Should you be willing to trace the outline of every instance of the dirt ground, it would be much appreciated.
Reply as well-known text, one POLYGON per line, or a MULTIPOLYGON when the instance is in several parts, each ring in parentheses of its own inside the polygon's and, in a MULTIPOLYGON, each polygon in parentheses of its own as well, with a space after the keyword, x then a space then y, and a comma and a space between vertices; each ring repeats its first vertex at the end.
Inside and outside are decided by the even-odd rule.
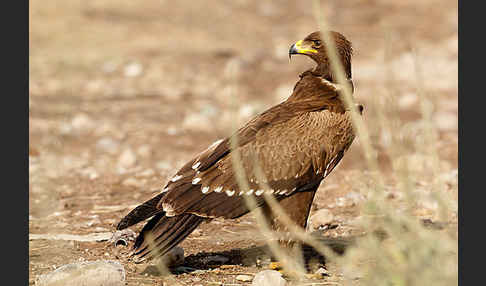
MULTIPOLYGON (((283 100, 289 95, 301 72, 313 65, 306 57, 294 57, 288 62, 288 47, 318 28, 313 13, 312 1, 119 1, 56 1, 30 1, 29 156, 29 234, 86 234, 112 232, 117 222, 135 206, 156 194, 170 177, 190 158, 216 140, 230 134, 234 124, 241 125, 252 116, 283 100)), ((393 161, 387 151, 387 136, 375 123, 383 95, 389 93, 397 108, 387 111, 390 119, 399 118, 404 125, 416 122, 421 117, 417 86, 432 99, 432 119, 439 132, 438 150, 444 173, 452 176, 450 188, 457 190, 457 64, 457 1, 368 0, 346 1, 335 0, 322 2, 323 14, 331 28, 344 34, 354 45, 353 72, 356 100, 365 106, 364 115, 381 168, 392 191, 395 177, 389 172, 393 161)), ((174 276, 180 285, 248 285, 252 282, 235 281, 236 274, 259 272, 267 266, 260 264, 265 242, 254 226, 254 216, 250 214, 236 220, 218 219, 204 225, 179 245, 185 250, 186 266, 199 270, 174 276), (200 262, 216 254, 230 259, 225 267, 200 262)), ((127 285, 177 285, 159 274, 152 264, 133 264, 125 258, 128 248, 103 242, 89 242, 31 238, 29 242, 29 285, 34 285, 37 277, 67 263, 104 259, 119 260, 127 270, 127 285)), ((313 211, 327 207, 333 214, 338 227, 321 235, 325 239, 345 240, 360 233, 351 223, 358 217, 362 197, 357 179, 366 185, 367 168, 358 137, 340 164, 321 186, 314 202, 313 211)), ((325 263, 330 275, 323 279, 333 285, 340 284, 342 274, 332 262, 325 263)), ((425 205, 416 216, 433 219, 433 213, 425 205)), ((131 227, 136 232, 142 225, 131 227)))

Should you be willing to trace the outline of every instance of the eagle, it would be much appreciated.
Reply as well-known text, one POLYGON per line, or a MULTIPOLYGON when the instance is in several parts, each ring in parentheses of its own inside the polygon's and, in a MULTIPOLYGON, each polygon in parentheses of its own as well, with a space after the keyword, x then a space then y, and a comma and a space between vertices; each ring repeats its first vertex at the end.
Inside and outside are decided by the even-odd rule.
MULTIPOLYGON (((288 55, 304 55, 310 57, 317 65, 299 75, 299 79, 288 99, 256 116, 230 136, 215 142, 187 162, 167 183, 159 194, 130 211, 117 225, 117 229, 121 230, 148 219, 135 241, 132 254, 135 260, 140 261, 164 255, 182 241, 203 222, 216 218, 234 219, 243 216, 256 207, 261 207, 273 231, 288 232, 286 225, 280 222, 267 203, 263 195, 270 195, 275 198, 291 220, 305 229, 313 200, 319 185, 328 176, 341 160, 355 138, 350 112, 356 112, 347 108, 342 98, 342 86, 336 82, 336 77, 331 68, 327 46, 320 31, 316 31, 291 46, 288 55), (244 172, 247 188, 240 187, 233 162, 236 155, 244 172), (267 188, 262 188, 255 162, 259 164, 267 188), (250 195, 256 203, 251 206, 245 202, 250 195), (238 138, 233 145, 231 138, 238 138)), ((352 49, 351 42, 338 32, 328 31, 329 37, 334 43, 338 57, 343 66, 346 78, 354 91, 351 74, 351 63, 352 49)), ((283 247, 290 247, 294 242, 290 239, 279 241, 283 247)), ((363 107, 356 104, 356 111, 361 114, 363 107)))

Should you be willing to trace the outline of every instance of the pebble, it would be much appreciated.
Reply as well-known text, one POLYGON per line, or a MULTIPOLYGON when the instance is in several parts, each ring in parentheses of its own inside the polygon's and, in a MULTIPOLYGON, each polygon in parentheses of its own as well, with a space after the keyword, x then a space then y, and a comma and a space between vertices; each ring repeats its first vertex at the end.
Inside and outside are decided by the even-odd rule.
POLYGON ((113 154, 118 153, 119 145, 120 145, 118 141, 115 140, 110 137, 104 137, 99 140, 98 140, 96 144, 96 148, 104 152, 106 152, 110 154, 113 154))
POLYGON ((325 268, 321 267, 314 273, 317 274, 318 274, 322 276, 328 276, 329 274, 329 273, 325 268))
POLYGON ((126 178, 128 179, 123 180, 122 185, 132 187, 139 187, 143 186, 144 182, 143 182, 132 177, 126 178))
POLYGON ((251 285, 254 286, 286 286, 287 284, 286 280, 283 278, 281 273, 277 271, 273 270, 265 270, 256 274, 253 280, 251 285))
POLYGON ((147 169, 139 173, 137 173, 137 176, 142 177, 149 177, 154 175, 155 173, 155 171, 151 169, 147 169))
POLYGON ((160 161, 156 163, 156 168, 160 170, 171 170, 173 167, 169 161, 160 161))
POLYGON ((334 217, 332 213, 327 209, 324 209, 324 208, 317 211, 311 216, 309 225, 312 231, 313 230, 318 230, 323 228, 328 227, 334 222, 334 217))
POLYGON ((136 164, 137 159, 135 153, 129 148, 128 148, 123 151, 118 160, 118 165, 123 168, 129 168, 136 164))
POLYGON ((82 131, 91 129, 93 128, 95 124, 91 118, 85 114, 78 114, 74 116, 71 122, 72 127, 76 130, 82 131))
POLYGON ((122 229, 124 230, 119 230, 113 233, 112 237, 110 238, 109 242, 114 244, 116 246, 120 245, 123 246, 128 246, 129 242, 134 241, 137 235, 136 234, 133 230, 129 229, 122 229))
POLYGON ((127 77, 135 77, 140 76, 143 70, 143 66, 140 63, 134 62, 129 64, 124 67, 124 75, 127 77))
POLYGON ((193 114, 188 114, 184 119, 182 123, 183 128, 187 130, 196 131, 209 131, 213 130, 214 126, 214 122, 211 121, 209 117, 203 114, 199 113, 191 113, 193 114))
POLYGON ((249 275, 238 275, 234 278, 239 281, 248 282, 253 280, 253 277, 249 275))
POLYGON ((458 117, 456 113, 452 112, 438 112, 433 118, 434 122, 439 130, 444 131, 457 131, 458 127, 458 117))
POLYGON ((49 273, 40 276, 36 282, 36 286, 66 285, 75 286, 87 285, 92 286, 120 286, 125 285, 125 279, 126 275, 124 267, 118 261, 102 260, 97 261, 81 262, 64 265, 49 273))

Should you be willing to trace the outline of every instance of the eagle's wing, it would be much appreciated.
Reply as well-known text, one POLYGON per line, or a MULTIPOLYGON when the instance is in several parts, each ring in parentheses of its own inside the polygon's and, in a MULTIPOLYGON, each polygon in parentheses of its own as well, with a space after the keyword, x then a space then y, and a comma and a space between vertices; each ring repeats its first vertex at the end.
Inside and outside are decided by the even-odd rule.
MULTIPOLYGON (((327 155, 322 149, 322 143, 317 140, 306 142, 298 130, 307 130, 302 125, 309 124, 302 115, 331 108, 338 92, 327 85, 322 85, 320 77, 306 76, 297 83, 293 94, 301 93, 304 88, 317 90, 321 96, 317 99, 292 101, 287 101, 273 107, 255 117, 236 132, 239 154, 251 189, 247 192, 255 196, 257 204, 263 203, 261 187, 254 172, 255 158, 262 169, 269 185, 277 198, 288 195, 307 184, 318 184, 320 180, 310 180, 309 170, 325 163, 327 155)), ((248 209, 233 172, 230 138, 218 140, 183 166, 169 181, 160 194, 135 208, 120 221, 116 229, 124 229, 163 211, 168 217, 187 212, 206 217, 237 217, 246 213, 248 209)), ((322 166, 319 170, 323 176, 322 166)), ((321 131, 327 128, 320 126, 321 131)), ((336 114, 341 114, 338 109, 336 114)))
MULTIPOLYGON (((344 140, 339 135, 351 133, 342 126, 351 126, 350 122, 343 122, 350 116, 344 116, 344 109, 336 101, 337 91, 319 83, 326 88, 318 91, 321 96, 310 99, 289 100, 272 108, 257 116, 236 132, 237 146, 235 150, 231 150, 230 138, 215 142, 210 147, 193 158, 172 177, 160 194, 131 211, 118 225, 117 229, 122 229, 148 218, 152 217, 140 233, 134 245, 134 254, 142 259, 156 254, 151 250, 150 241, 158 250, 159 255, 163 255, 187 236, 204 220, 216 217, 235 218, 245 214, 250 210, 246 203, 245 197, 252 196, 258 206, 264 204, 265 200, 262 194, 266 191, 271 192, 278 200, 298 192, 314 190, 339 161, 352 140, 344 140), (238 161, 245 172, 245 179, 250 189, 244 190, 240 189, 233 166, 233 158, 236 154, 240 155, 238 161), (258 164, 270 190, 265 190, 260 184, 254 164, 258 164)), ((310 83, 321 80, 313 77, 310 83)), ((295 88, 293 95, 299 92, 299 88, 295 88)), ((313 91, 317 89, 308 88, 313 91)))
MULTIPOLYGON (((253 196, 258 206, 264 203, 263 194, 265 190, 261 183, 268 185, 270 189, 266 190, 279 199, 298 191, 304 191, 316 186, 340 160, 344 151, 339 145, 334 135, 340 132, 341 117, 349 117, 327 110, 315 110, 295 106, 286 106, 267 115, 262 115, 237 133, 239 144, 235 150, 231 150, 228 138, 211 147, 193 160, 171 179, 165 189, 167 193, 160 201, 158 207, 164 210, 167 216, 171 216, 189 213, 208 218, 218 217, 235 218, 247 213, 249 209, 244 196, 253 196), (243 191, 238 183, 233 162, 237 152, 249 189, 243 191), (260 169, 264 178, 264 182, 259 182, 257 169, 260 169), (265 118, 273 119, 267 122, 265 118), (295 111, 302 108, 302 111, 295 111)), ((311 107, 313 103, 304 103, 311 107)))

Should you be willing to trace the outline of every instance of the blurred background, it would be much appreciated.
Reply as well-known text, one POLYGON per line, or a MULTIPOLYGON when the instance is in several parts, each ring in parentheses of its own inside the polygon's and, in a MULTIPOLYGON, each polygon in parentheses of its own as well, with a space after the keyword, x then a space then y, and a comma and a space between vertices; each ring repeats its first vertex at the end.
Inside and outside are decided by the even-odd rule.
MULTIPOLYGON (((314 65, 309 58, 295 56, 289 63, 288 50, 292 44, 319 28, 312 1, 227 0, 223 1, 110 1, 106 0, 34 1, 30 2, 29 67, 29 233, 36 234, 111 232, 118 221, 135 205, 151 197, 187 160, 219 138, 230 135, 234 124, 240 126, 253 116, 286 99, 290 94, 299 74, 314 65)), ((413 217, 457 224, 458 94, 458 28, 457 1, 367 0, 345 1, 321 1, 321 14, 331 29, 343 33, 354 45, 352 68, 356 100, 364 105, 364 119, 380 170, 368 169, 359 136, 339 166, 322 185, 315 200, 313 210, 328 209, 339 227, 330 233, 334 236, 346 236, 354 232, 353 221, 360 217, 360 205, 366 202, 374 171, 384 180, 386 204, 410 207, 403 193, 402 185, 412 186, 415 200, 410 206, 413 217), (437 195, 447 197, 447 209, 437 200, 437 195)), ((30 284, 39 275, 50 271, 56 266, 81 260, 110 258, 112 254, 96 244, 47 240, 30 240, 30 284)), ((254 219, 250 215, 235 221, 215 220, 230 231, 216 239, 210 236, 212 224, 202 226, 198 240, 187 239, 182 245, 188 254, 203 251, 218 251, 250 246, 256 242, 253 235, 241 235, 254 219)), ((128 279, 135 279, 140 271, 128 267, 128 279)), ((451 237, 454 246, 456 241, 456 224, 451 237)))

